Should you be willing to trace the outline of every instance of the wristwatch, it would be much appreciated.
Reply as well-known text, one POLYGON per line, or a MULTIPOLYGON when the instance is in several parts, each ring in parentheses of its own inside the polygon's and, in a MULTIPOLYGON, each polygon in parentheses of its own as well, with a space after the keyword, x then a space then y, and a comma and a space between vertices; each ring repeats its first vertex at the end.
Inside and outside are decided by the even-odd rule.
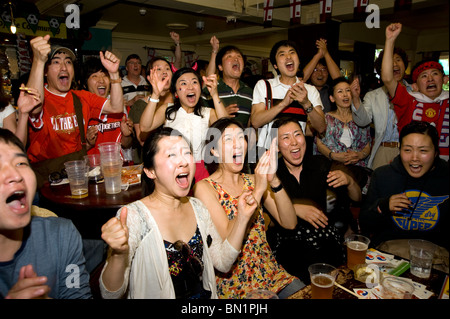
POLYGON ((314 108, 311 104, 311 106, 305 109, 306 114, 307 113, 311 113, 314 109, 314 108))
POLYGON ((276 187, 271 187, 272 192, 275 193, 276 193, 283 189, 283 186, 281 182, 280 185, 276 187))

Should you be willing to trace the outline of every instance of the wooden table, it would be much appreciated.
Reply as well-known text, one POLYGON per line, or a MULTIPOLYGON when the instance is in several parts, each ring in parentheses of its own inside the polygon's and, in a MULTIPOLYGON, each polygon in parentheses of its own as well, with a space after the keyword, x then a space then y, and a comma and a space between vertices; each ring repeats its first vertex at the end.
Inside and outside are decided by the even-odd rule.
POLYGON ((51 186, 47 181, 40 191, 40 201, 39 205, 52 211, 60 217, 70 218, 84 239, 100 239, 102 225, 117 213, 118 209, 124 205, 140 199, 144 197, 144 193, 141 184, 133 185, 117 194, 107 194, 103 183, 98 184, 90 182, 89 187, 88 196, 80 199, 72 198, 69 184, 55 186, 51 186))
MULTIPOLYGON (((435 294, 429 299, 437 299, 440 293, 445 277, 445 273, 435 269, 432 269, 431 275, 429 279, 425 279, 419 278, 411 274, 409 269, 404 273, 403 273, 401 277, 409 278, 416 282, 426 285, 428 290, 435 294)), ((339 272, 337 277, 336 282, 353 292, 355 288, 367 288, 365 283, 358 281, 354 278, 353 272, 345 266, 338 267, 339 272)), ((333 290, 333 299, 359 299, 339 287, 335 286, 333 290)), ((311 285, 308 285, 288 298, 290 299, 311 299, 311 285)), ((412 299, 415 299, 414 295, 412 299)))

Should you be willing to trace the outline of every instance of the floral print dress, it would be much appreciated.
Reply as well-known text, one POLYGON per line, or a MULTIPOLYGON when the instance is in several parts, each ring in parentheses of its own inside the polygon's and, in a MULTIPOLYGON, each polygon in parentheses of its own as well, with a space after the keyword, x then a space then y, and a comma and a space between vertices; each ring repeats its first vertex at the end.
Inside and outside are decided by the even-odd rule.
MULTIPOLYGON (((325 135, 321 140, 332 152, 346 152, 347 150, 360 151, 369 143, 371 143, 370 126, 360 127, 352 120, 347 123, 347 124, 327 113, 325 116, 327 127, 325 135), (350 147, 347 147, 341 140, 346 124, 352 137, 352 143, 350 147)), ((370 156, 367 156, 366 158, 357 162, 356 165, 363 167, 366 167, 370 156)), ((315 142, 313 148, 315 156, 321 154, 318 150, 315 142)))
MULTIPOLYGON (((260 205, 257 210, 258 214, 252 221, 248 235, 244 240, 243 246, 237 259, 228 273, 216 272, 217 288, 218 297, 228 299, 245 298, 247 293, 255 289, 266 289, 277 293, 293 281, 297 277, 292 276, 286 272, 282 266, 278 264, 267 241, 266 236, 263 211, 260 205)), ((219 194, 219 201, 226 213, 229 220, 235 219, 237 212, 237 206, 238 198, 230 195, 221 186, 210 178, 206 179, 219 194)), ((244 183, 244 189, 254 190, 254 186, 253 182, 248 175, 241 173, 244 183)))

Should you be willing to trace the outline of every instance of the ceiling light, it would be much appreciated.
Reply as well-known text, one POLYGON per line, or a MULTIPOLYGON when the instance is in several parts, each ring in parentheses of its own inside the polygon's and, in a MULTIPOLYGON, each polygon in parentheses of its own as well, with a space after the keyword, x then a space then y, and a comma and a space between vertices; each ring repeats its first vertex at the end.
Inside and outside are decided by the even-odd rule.
POLYGON ((140 7, 139 12, 141 16, 145 16, 147 12, 147 9, 145 8, 141 8, 140 7))
POLYGON ((13 12, 12 8, 12 4, 10 1, 9 3, 11 15, 11 24, 10 29, 12 34, 15 34, 17 30, 16 26, 14 22, 13 12))
POLYGON ((183 30, 188 28, 190 26, 186 24, 176 23, 168 23, 170 24, 166 24, 166 27, 173 30, 183 30))
POLYGON ((196 21, 196 29, 201 32, 203 31, 205 26, 205 22, 203 21, 196 21))
POLYGON ((10 27, 11 33, 14 34, 16 33, 17 29, 14 23, 13 21, 10 27))

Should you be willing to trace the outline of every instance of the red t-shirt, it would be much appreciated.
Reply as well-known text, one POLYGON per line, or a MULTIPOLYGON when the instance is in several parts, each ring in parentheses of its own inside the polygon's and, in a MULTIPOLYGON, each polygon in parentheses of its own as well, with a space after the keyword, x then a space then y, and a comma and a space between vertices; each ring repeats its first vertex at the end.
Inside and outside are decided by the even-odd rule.
POLYGON ((398 128, 400 132, 404 126, 414 120, 417 121, 423 121, 431 123, 436 127, 440 137, 439 144, 440 157, 444 159, 448 160, 449 156, 449 105, 449 98, 443 99, 439 102, 428 102, 420 101, 415 97, 408 93, 404 85, 398 84, 395 95, 392 101, 394 105, 394 109, 398 119, 398 128))
POLYGON ((91 118, 88 123, 88 128, 92 126, 97 126, 98 130, 97 138, 96 142, 95 147, 88 150, 88 154, 99 154, 98 146, 100 143, 109 142, 121 142, 121 136, 122 138, 121 129, 121 121, 125 113, 112 113, 114 114, 103 115, 100 120, 97 118, 91 118))
POLYGON ((100 118, 103 107, 107 100, 87 91, 70 90, 66 95, 53 94, 49 90, 45 89, 44 106, 38 119, 30 119, 29 134, 29 147, 27 151, 30 162, 39 162, 48 159, 54 158, 81 150, 81 141, 73 101, 72 92, 78 96, 82 104, 82 109, 84 121, 84 128, 86 133, 88 120, 92 118, 100 118))

